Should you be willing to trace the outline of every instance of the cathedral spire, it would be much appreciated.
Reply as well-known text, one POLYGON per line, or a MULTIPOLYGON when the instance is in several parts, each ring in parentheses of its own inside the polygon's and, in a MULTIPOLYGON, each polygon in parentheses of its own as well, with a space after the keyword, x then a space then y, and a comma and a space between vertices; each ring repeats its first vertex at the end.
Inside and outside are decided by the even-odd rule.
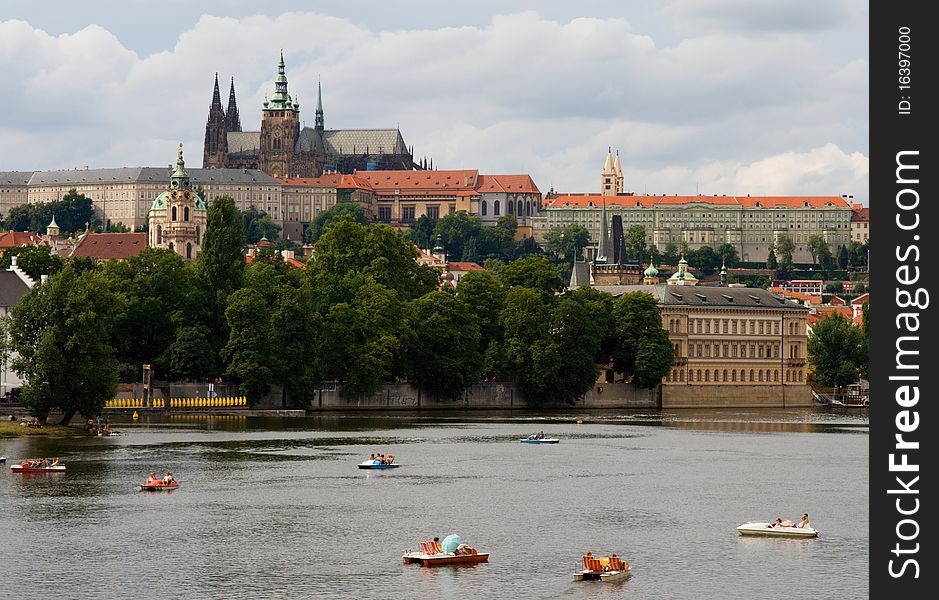
POLYGON ((283 56, 283 51, 281 48, 280 53, 280 58, 278 64, 278 73, 275 79, 275 91, 272 97, 265 105, 265 109, 270 110, 291 110, 297 112, 299 105, 293 102, 288 92, 288 82, 285 73, 285 62, 283 56))
POLYGON ((221 111, 222 107, 220 99, 220 95, 218 79, 218 74, 216 71, 215 75, 214 88, 212 102, 210 106, 210 111, 217 108, 221 111))
POLYGON ((606 199, 604 195, 601 214, 601 221, 600 238, 598 244, 598 249, 595 261, 602 263, 608 262, 610 255, 610 244, 607 214, 606 199))
POLYGON ((226 111, 226 129, 230 132, 241 132, 242 130, 236 100, 234 84, 234 77, 232 77, 227 110, 226 111))
POLYGON ((174 189, 189 189, 191 186, 189 177, 186 171, 183 156, 183 146, 181 142, 178 146, 178 151, 176 167, 171 176, 171 187, 174 189))
POLYGON ((315 128, 320 130, 324 129, 324 115, 322 101, 321 84, 318 80, 317 99, 315 114, 315 128))

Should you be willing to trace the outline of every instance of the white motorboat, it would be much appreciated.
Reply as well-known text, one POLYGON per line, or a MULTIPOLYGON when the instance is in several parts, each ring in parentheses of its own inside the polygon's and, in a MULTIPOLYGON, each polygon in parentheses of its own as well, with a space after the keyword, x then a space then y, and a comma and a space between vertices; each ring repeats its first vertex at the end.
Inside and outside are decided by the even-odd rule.
POLYGON ((819 536, 817 530, 809 526, 803 527, 802 528, 793 526, 789 527, 785 526, 779 526, 773 527, 771 523, 762 521, 742 524, 735 529, 741 534, 739 535, 774 537, 789 537, 810 538, 819 536))

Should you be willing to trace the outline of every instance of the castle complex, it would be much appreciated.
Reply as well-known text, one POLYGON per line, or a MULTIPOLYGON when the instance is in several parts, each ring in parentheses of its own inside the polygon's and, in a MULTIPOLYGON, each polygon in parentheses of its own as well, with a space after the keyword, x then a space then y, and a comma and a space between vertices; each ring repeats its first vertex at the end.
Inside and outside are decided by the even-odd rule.
POLYGON ((280 178, 317 177, 326 172, 352 173, 357 170, 403 170, 422 169, 425 165, 414 162, 412 149, 407 147, 399 129, 325 129, 321 86, 317 84, 317 98, 314 127, 302 127, 300 119, 300 104, 289 94, 283 55, 281 51, 273 95, 263 103, 260 131, 243 131, 232 78, 227 110, 222 107, 217 73, 205 131, 203 168, 259 169, 270 176, 280 178))

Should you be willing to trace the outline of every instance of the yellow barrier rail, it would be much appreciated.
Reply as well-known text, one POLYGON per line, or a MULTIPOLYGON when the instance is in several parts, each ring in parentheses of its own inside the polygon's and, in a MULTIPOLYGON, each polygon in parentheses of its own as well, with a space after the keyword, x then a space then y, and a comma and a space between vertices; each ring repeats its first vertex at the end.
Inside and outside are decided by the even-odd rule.
MULTIPOLYGON (((247 407, 248 403, 246 396, 238 396, 234 397, 192 397, 161 399, 153 399, 149 408, 210 408, 247 407)), ((105 402, 105 408, 146 408, 142 399, 115 399, 105 402)))

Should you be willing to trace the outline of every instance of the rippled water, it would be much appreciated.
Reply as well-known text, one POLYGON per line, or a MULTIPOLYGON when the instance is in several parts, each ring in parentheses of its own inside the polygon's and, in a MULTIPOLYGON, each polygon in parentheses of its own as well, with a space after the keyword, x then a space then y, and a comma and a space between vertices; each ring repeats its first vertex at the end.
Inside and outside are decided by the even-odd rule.
POLYGON ((30 456, 60 456, 69 467, 66 475, 12 475, 7 465, 0 474, 0 597, 125 598, 144 595, 195 598, 556 598, 862 598, 868 596, 868 432, 866 415, 800 411, 693 411, 559 415, 536 419, 478 415, 267 419, 190 418, 117 426, 126 435, 109 438, 23 439, 0 441, 0 453, 11 461, 30 456), (470 544, 492 553, 490 563, 473 567, 431 569, 401 564, 401 553, 423 539, 457 532, 470 544), (633 577, 624 583, 572 583, 569 578, 584 551, 616 552, 631 563, 633 577), (796 517, 807 511, 822 536, 811 540, 740 538, 733 527, 745 521, 796 517), (149 469, 169 469, 181 480, 182 489, 165 494, 134 491, 149 469), (394 454, 403 467, 380 475, 358 470, 354 465, 375 450, 394 454), (560 445, 519 444, 517 438, 538 429, 562 438, 560 445))

